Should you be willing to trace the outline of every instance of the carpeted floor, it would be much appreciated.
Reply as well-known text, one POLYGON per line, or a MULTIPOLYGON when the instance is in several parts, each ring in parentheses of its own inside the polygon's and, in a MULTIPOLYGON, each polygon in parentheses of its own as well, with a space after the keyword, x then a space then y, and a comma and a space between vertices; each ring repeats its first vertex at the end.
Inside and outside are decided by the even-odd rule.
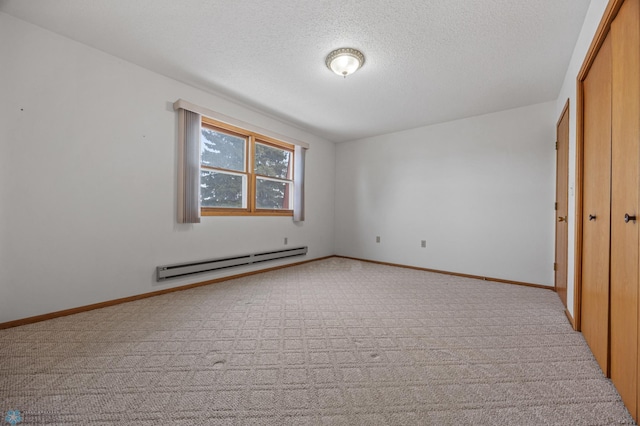
POLYGON ((553 291, 454 277, 337 258, 326 260, 16 328, 0 331, 0 423, 8 410, 19 410, 24 424, 249 425, 591 425, 634 424, 613 386, 601 373, 581 334, 571 330, 557 295, 553 291))

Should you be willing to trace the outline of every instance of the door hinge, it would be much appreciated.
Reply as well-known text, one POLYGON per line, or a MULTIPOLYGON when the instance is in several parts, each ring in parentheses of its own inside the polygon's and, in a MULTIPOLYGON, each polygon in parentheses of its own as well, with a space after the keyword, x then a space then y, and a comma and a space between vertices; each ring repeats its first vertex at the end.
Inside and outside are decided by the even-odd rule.
POLYGON ((556 271, 557 271, 557 263, 554 262, 553 266, 553 270, 556 271))
POLYGON ((556 210, 557 212, 558 208, 558 204, 556 201, 554 204, 554 210, 556 210))
POLYGON ((558 143, 556 140, 555 145, 555 150, 558 150, 558 143))

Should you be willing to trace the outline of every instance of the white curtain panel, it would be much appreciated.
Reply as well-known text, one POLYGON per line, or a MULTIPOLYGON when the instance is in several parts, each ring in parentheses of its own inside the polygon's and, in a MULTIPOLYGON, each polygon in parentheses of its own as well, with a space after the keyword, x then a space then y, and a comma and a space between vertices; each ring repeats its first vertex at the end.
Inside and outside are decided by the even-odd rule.
POLYGON ((179 155, 178 186, 178 223, 200 223, 200 148, 201 118, 200 114, 180 108, 179 111, 179 155))
POLYGON ((296 144, 294 154, 294 205, 293 222, 301 222, 305 220, 304 197, 304 186, 305 162, 306 148, 305 148, 296 144))

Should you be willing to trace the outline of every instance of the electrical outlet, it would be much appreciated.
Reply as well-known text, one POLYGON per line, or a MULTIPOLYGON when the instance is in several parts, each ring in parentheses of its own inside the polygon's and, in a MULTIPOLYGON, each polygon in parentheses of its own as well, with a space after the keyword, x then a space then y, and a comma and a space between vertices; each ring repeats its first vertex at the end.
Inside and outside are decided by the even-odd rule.
POLYGON ((380 236, 376 236, 376 243, 380 243, 380 236))
POLYGON ((284 245, 287 245, 288 243, 288 237, 284 237, 284 245))
POLYGON ((426 240, 421 240, 421 246, 422 248, 426 248, 426 240))

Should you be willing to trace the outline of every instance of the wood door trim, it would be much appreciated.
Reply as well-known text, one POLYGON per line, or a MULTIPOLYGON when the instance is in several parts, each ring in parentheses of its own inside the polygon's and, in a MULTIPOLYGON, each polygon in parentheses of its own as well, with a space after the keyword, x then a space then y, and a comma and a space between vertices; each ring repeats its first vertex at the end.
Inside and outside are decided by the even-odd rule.
POLYGON ((584 177, 583 173, 584 161, 583 147, 584 143, 584 82, 600 48, 608 35, 613 21, 625 0, 610 0, 601 19, 577 77, 576 86, 576 155, 575 186, 576 201, 575 214, 575 243, 574 266, 574 298, 573 302, 574 308, 574 330, 581 331, 582 272, 582 261, 583 229, 582 223, 583 213, 583 195, 584 187, 583 183, 584 177))
POLYGON ((567 318, 572 327, 575 329, 575 323, 574 319, 568 309, 564 309, 566 310, 564 311, 567 318))
POLYGON ((611 24, 615 18, 625 0, 609 0, 609 2, 602 17, 586 55, 584 61, 577 78, 580 83, 585 79, 592 64, 601 46, 604 42, 610 30, 611 24))
POLYGON ((570 99, 568 98, 560 115, 556 123, 556 129, 558 128, 565 114, 569 112, 568 111, 570 106, 570 99))
POLYGON ((584 137, 583 125, 584 119, 584 79, 586 76, 577 82, 576 109, 576 143, 575 198, 575 239, 574 262, 574 305, 573 316, 574 320, 573 324, 576 331, 581 331, 581 312, 582 290, 582 268, 583 246, 583 228, 582 224, 583 210, 583 195, 584 187, 583 183, 584 179, 583 171, 584 165, 584 155, 583 151, 584 137))

